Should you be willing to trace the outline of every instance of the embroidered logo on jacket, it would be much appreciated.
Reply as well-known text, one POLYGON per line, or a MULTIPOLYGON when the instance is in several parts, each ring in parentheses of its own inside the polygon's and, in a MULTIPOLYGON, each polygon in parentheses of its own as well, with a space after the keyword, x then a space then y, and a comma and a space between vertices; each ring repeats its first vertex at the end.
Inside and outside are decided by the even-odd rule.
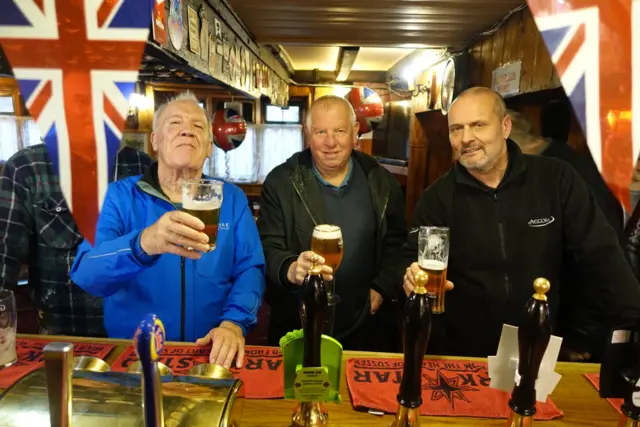
POLYGON ((555 218, 551 216, 547 218, 541 218, 531 219, 527 224, 531 227, 543 227, 548 225, 554 222, 555 218))

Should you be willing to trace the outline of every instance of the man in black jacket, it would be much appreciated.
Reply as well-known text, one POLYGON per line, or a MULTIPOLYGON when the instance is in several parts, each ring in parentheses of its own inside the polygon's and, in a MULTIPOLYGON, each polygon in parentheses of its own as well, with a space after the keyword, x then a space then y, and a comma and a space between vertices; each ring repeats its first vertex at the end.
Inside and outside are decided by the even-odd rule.
MULTIPOLYGON (((461 94, 454 103, 448 116, 450 141, 458 160, 454 167, 424 192, 415 213, 413 227, 428 225, 451 227, 448 278, 457 286, 446 296, 446 311, 435 323, 439 326, 433 335, 440 347, 437 351, 455 355, 484 356, 495 354, 503 323, 518 325, 526 302, 533 294, 532 283, 538 277, 546 277, 551 283, 549 298, 552 317, 557 313, 559 303, 559 279, 565 250, 574 254, 585 274, 594 278, 588 283, 599 287, 598 291, 605 304, 607 320, 611 323, 638 319, 640 315, 640 289, 612 229, 607 223, 590 192, 573 168, 563 162, 543 157, 523 155, 516 144, 508 139, 512 124, 499 95, 486 88, 472 88, 461 94)), ((411 231, 405 248, 406 266, 415 260, 417 251, 417 233, 411 231)), ((419 269, 414 262, 406 271, 404 287, 406 293, 412 289, 414 272, 419 269)))
MULTIPOLYGON (((258 225, 266 260, 267 284, 265 298, 271 309, 268 341, 270 345, 277 345, 280 338, 288 332, 301 328, 298 305, 297 292, 311 264, 311 238, 315 226, 321 224, 335 224, 341 228, 344 244, 342 261, 335 275, 335 292, 342 299, 335 307, 333 335, 347 349, 375 350, 382 351, 394 345, 388 340, 397 337, 392 316, 391 301, 397 297, 398 284, 394 282, 401 247, 406 240, 405 202, 400 186, 396 179, 373 158, 352 148, 357 139, 358 125, 353 109, 346 99, 335 96, 324 96, 315 101, 307 114, 306 130, 310 147, 294 155, 268 175, 263 185, 260 215, 258 225)), ((325 265, 324 272, 330 276, 333 272, 325 265)))

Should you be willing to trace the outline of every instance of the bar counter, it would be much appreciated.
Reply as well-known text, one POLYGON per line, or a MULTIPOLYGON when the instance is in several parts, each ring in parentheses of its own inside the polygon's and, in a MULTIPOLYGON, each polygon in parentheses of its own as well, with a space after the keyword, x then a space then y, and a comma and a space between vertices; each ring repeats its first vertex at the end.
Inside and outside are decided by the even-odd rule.
MULTIPOLYGON (((555 420, 538 422, 535 424, 544 427, 575 426, 616 426, 619 419, 618 414, 606 400, 600 399, 598 393, 582 374, 599 372, 599 365, 593 364, 559 362, 555 370, 563 376, 551 397, 560 410, 564 412, 564 416, 555 420)), ((377 416, 354 410, 350 398, 345 376, 345 363, 349 358, 358 357, 402 358, 401 354, 344 351, 341 383, 342 404, 327 404, 331 426, 348 427, 365 427, 390 426, 394 415, 377 416)), ((295 401, 280 399, 240 399, 243 406, 241 427, 282 427, 289 426, 295 401)), ((423 425, 436 427, 457 425, 462 426, 505 426, 506 419, 486 419, 463 417, 420 417, 423 425)), ((110 364, 116 359, 132 341, 128 340, 60 337, 20 334, 18 338, 31 339, 44 339, 49 340, 115 344, 114 348, 104 360, 110 364)), ((464 358, 455 357, 456 360, 466 360, 487 361, 482 359, 464 358)), ((435 356, 429 359, 449 359, 435 356)), ((184 346, 189 344, 179 343, 184 346)))

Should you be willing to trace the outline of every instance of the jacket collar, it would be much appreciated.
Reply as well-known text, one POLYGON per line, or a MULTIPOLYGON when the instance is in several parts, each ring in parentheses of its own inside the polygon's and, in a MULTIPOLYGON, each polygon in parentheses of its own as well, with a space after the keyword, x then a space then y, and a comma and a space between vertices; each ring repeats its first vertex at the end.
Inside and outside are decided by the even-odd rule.
POLYGON ((145 192, 153 196, 173 204, 170 200, 162 190, 159 183, 158 174, 158 162, 156 161, 148 168, 142 176, 140 180, 136 184, 136 186, 145 192))
MULTIPOLYGON (((295 190, 298 194, 315 224, 321 224, 329 222, 323 198, 321 184, 315 176, 313 170, 313 163, 310 149, 294 154, 287 162, 294 170, 290 179, 295 190)), ((362 169, 368 181, 374 207, 379 221, 383 220, 389 198, 390 188, 385 179, 378 173, 373 173, 381 167, 374 158, 355 150, 350 154, 356 168, 356 162, 362 169)))
MULTIPOLYGON (((508 164, 505 174, 496 190, 500 189, 507 185, 514 180, 526 170, 526 166, 524 156, 516 143, 508 138, 506 142, 507 146, 508 164)), ((461 165, 458 160, 454 166, 454 175, 457 183, 469 185, 486 190, 495 191, 491 189, 471 175, 464 166, 461 165)))

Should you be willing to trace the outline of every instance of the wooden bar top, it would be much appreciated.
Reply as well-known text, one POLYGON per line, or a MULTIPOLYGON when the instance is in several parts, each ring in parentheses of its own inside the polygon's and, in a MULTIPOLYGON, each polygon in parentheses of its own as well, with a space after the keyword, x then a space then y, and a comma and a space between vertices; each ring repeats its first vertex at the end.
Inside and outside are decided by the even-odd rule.
MULTIPOLYGON (((599 364, 594 364, 558 362, 556 369, 563 377, 551 396, 558 408, 564 412, 564 416, 555 420, 537 422, 536 425, 544 427, 574 426, 589 427, 616 426, 619 419, 618 414, 606 400, 600 398, 596 390, 582 374, 599 372, 599 364)), ((354 410, 351 403, 345 375, 346 368, 344 364, 349 358, 402 358, 401 354, 344 351, 341 383, 342 404, 326 404, 329 414, 330 426, 341 427, 389 427, 394 419, 392 414, 378 416, 354 410)), ((280 399, 242 399, 243 409, 241 427, 280 427, 289 426, 295 401, 280 399)), ((464 417, 421 417, 422 424, 433 427, 454 426, 488 426, 503 427, 506 423, 506 419, 484 419, 464 417)), ((102 339, 18 334, 18 338, 97 343, 110 343, 116 346, 104 360, 110 364, 123 352, 126 346, 132 344, 132 340, 102 339)), ((486 359, 462 358, 456 356, 456 360, 464 359, 486 362, 486 359)), ((445 357, 429 356, 429 359, 453 359, 445 357)), ((184 346, 188 343, 173 343, 184 346)))

